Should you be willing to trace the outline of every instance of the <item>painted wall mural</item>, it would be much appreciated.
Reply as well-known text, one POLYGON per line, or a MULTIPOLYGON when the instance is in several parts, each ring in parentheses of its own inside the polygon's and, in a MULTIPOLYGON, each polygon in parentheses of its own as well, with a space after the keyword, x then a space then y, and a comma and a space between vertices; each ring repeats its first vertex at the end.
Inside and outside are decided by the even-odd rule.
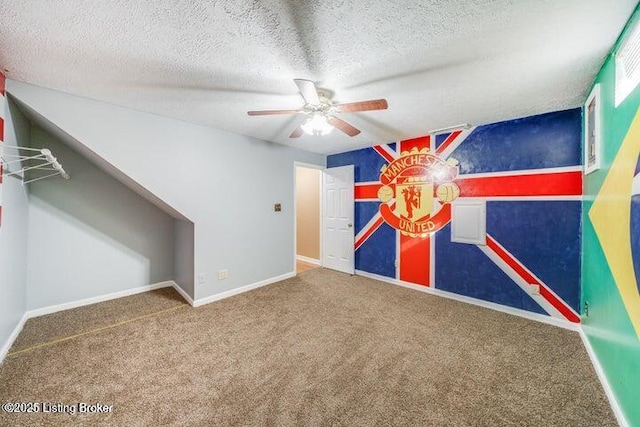
MULTIPOLYGON (((629 228, 633 265, 635 277, 636 292, 632 292, 636 295, 636 305, 640 310, 640 156, 639 154, 634 172, 631 186, 630 221, 629 228)), ((636 328, 636 329, 640 337, 640 328, 636 328)), ((640 317, 637 324, 640 325, 640 317)))
POLYGON ((617 288, 638 336, 640 338, 640 297, 638 283, 640 261, 638 257, 638 233, 640 229, 638 214, 639 193, 638 182, 638 154, 640 150, 640 111, 636 115, 604 180, 588 212, 588 217, 592 224, 614 279, 617 288))
POLYGON ((471 128, 433 137, 427 136, 329 156, 327 162, 328 168, 351 164, 355 165, 356 269, 418 285, 426 286, 576 322, 580 321, 580 226, 582 183, 581 150, 581 110, 575 109, 471 128), (460 199, 486 200, 487 206, 487 245, 471 245, 451 242, 451 204, 460 199))
MULTIPOLYGON (((593 84, 599 84, 601 103, 601 168, 584 177, 582 264, 582 300, 589 305, 588 315, 583 318, 583 329, 613 392, 624 416, 630 426, 640 426, 640 315, 640 107, 640 87, 636 87, 619 105, 615 105, 616 77, 616 55, 624 38, 621 36, 600 70, 593 84)), ((629 34, 640 21, 640 13, 637 8, 624 31, 629 34)))

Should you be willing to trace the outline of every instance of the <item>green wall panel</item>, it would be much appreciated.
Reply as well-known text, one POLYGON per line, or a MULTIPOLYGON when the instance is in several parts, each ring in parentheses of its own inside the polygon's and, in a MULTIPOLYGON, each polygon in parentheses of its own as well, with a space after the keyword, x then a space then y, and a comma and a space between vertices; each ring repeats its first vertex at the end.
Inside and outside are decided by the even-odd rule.
MULTIPOLYGON (((636 88, 617 108, 614 103, 615 60, 613 54, 608 56, 594 83, 600 83, 602 114, 602 141, 603 147, 601 169, 585 177, 584 184, 583 220, 582 300, 589 303, 588 317, 583 313, 583 324, 585 332, 608 379, 620 406, 631 426, 640 426, 640 332, 634 326, 640 319, 632 318, 628 309, 629 299, 626 306, 615 278, 602 243, 608 230, 602 221, 596 230, 589 214, 599 193, 612 170, 612 163, 620 164, 620 160, 625 160, 635 165, 639 153, 635 151, 625 159, 618 158, 621 147, 640 108, 640 88, 636 88)), ((629 226, 626 225, 627 235, 619 243, 618 250, 627 250, 626 245, 630 245, 629 226)), ((638 10, 635 10, 625 32, 640 18, 638 10)), ((602 198, 603 204, 608 203, 606 198, 602 198)), ((610 249, 608 255, 611 260, 612 254, 610 249)), ((616 52, 619 42, 612 52, 616 52)))

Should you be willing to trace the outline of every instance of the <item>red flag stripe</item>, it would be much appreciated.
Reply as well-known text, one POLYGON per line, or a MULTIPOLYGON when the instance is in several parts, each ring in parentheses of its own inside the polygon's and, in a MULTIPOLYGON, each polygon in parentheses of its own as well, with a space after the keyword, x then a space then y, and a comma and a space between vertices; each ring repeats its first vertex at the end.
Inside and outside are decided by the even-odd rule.
POLYGON ((377 194, 379 189, 382 185, 381 183, 371 184, 365 184, 361 185, 356 183, 354 188, 355 196, 355 200, 364 199, 377 199, 377 194))
POLYGON ((397 151, 401 152, 408 152, 415 148, 419 150, 425 148, 430 149, 430 145, 431 137, 428 135, 422 137, 400 141, 399 145, 400 149, 397 151))
POLYGON ((450 146, 462 132, 461 130, 457 130, 457 131, 452 132, 445 140, 436 150, 436 154, 440 154, 450 146))
POLYGON ((394 157, 381 146, 377 145, 378 146, 371 147, 386 160, 390 163, 394 161, 394 157))
POLYGON ((575 323, 579 323, 581 318, 563 301, 558 297, 543 283, 539 280, 514 257, 497 243, 493 237, 487 235, 487 246, 512 268, 523 280, 532 285, 538 285, 540 289, 540 295, 554 307, 568 320, 575 323))
POLYGON ((431 237, 411 237, 404 235, 400 235, 400 275, 399 279, 403 281, 425 286, 431 286, 430 280, 431 260, 431 237))
POLYGON ((569 172, 511 175, 503 175, 491 177, 486 176, 478 177, 461 175, 455 182, 460 189, 460 196, 465 197, 515 196, 558 196, 567 195, 578 196, 582 194, 582 173, 577 171, 569 172))
POLYGON ((354 250, 358 250, 375 231, 381 226, 384 221, 382 217, 379 217, 369 228, 355 243, 354 246, 354 250))
MULTIPOLYGON (((399 249, 399 269, 398 274, 400 280, 407 282, 424 286, 431 286, 431 236, 423 237, 411 237, 404 235, 397 231, 400 235, 398 239, 399 249)), ((421 137, 402 141, 399 144, 399 152, 409 152, 415 148, 419 150, 426 149, 431 149, 432 137, 429 135, 421 137)))

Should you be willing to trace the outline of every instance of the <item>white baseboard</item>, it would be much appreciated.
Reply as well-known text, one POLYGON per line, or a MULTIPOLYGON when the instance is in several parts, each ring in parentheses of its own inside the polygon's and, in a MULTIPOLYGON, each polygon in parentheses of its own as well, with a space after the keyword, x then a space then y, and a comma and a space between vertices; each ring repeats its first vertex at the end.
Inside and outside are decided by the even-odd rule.
POLYGON ((167 281, 125 290, 113 293, 70 302, 26 311, 20 321, 16 326, 11 334, 0 350, 0 363, 3 362, 6 355, 21 331, 28 319, 37 317, 79 307, 124 297, 146 292, 167 287, 174 287, 188 301, 192 304, 193 301, 180 288, 172 281, 167 281))
POLYGON ((290 272, 285 274, 267 279, 247 285, 234 289, 216 294, 203 298, 195 300, 193 306, 197 307, 243 293, 290 278, 295 277, 295 272, 290 272))
POLYGON ((167 281, 140 287, 128 289, 114 293, 97 296, 75 301, 45 307, 27 311, 26 314, 27 318, 31 318, 54 313, 61 311, 106 301, 133 295, 167 287, 173 286, 174 281, 167 281))
POLYGON ((460 295, 450 292, 432 288, 431 287, 421 286, 391 278, 359 270, 355 270, 356 274, 362 276, 426 293, 482 307, 544 323, 570 330, 579 331, 580 325, 568 321, 532 312, 474 298, 460 295))
POLYGON ((305 256, 299 255, 297 255, 296 258, 297 260, 320 266, 321 264, 319 259, 311 258, 305 256))
POLYGON ((2 364, 8 352, 22 330, 27 320, 28 320, 27 313, 25 313, 20 320, 9 337, 0 349, 0 364, 2 364))
POLYGON ((175 282, 171 282, 173 287, 182 297, 184 299, 192 306, 194 306, 194 300, 175 282))
POLYGON ((605 393, 609 401, 611 407, 620 427, 628 427, 630 426, 616 399, 610 384, 590 342, 584 331, 584 327, 579 329, 579 333, 592 364, 605 393))
POLYGON ((467 303, 518 316, 544 323, 578 332, 582 340, 598 378, 609 401, 612 410, 620 427, 630 427, 630 426, 616 399, 609 382, 591 344, 586 335, 582 326, 579 324, 543 315, 501 305, 469 297, 459 295, 446 291, 424 287, 379 275, 358 270, 356 270, 356 274, 362 276, 431 294, 467 303))

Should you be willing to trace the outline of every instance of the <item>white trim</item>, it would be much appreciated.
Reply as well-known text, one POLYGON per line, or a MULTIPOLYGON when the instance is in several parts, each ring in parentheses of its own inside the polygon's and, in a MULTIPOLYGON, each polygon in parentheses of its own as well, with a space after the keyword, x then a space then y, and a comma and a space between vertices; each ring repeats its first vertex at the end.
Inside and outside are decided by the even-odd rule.
POLYGON ((491 178, 496 177, 509 177, 544 174, 556 174, 572 172, 582 172, 582 168, 581 164, 576 166, 556 167, 551 168, 529 169, 506 171, 491 172, 462 174, 458 175, 457 179, 491 178))
POLYGON ((319 182, 319 243, 320 260, 322 259, 323 253, 323 173, 327 166, 318 165, 296 161, 294 161, 293 164, 293 249, 293 267, 295 271, 297 255, 297 177, 297 167, 318 170, 320 171, 319 182))
MULTIPOLYGON (((323 245, 324 233, 324 215, 323 217, 324 201, 323 193, 324 187, 324 176, 323 178, 325 168, 321 168, 319 176, 319 213, 318 211, 319 219, 319 256, 320 266, 322 266, 322 262, 324 251, 323 245)), ((354 212, 355 210, 355 204, 354 206, 354 212)), ((354 219, 354 225, 355 223, 355 217, 354 219)))
POLYGON ((356 199, 355 201, 356 203, 361 202, 379 202, 381 201, 377 198, 363 198, 359 199, 356 199))
POLYGON ((296 276, 295 272, 290 272, 285 274, 267 279, 247 285, 227 291, 216 294, 203 298, 195 300, 192 307, 197 307, 217 301, 237 295, 246 292, 268 285, 288 279, 296 276))
POLYGON ((436 288, 435 278, 436 276, 436 258, 435 254, 436 248, 436 237, 439 233, 431 233, 430 240, 430 257, 429 261, 430 265, 429 274, 430 272, 429 283, 431 288, 434 289, 436 288))
POLYGON ((296 258, 297 260, 312 264, 320 266, 321 264, 319 259, 312 258, 300 255, 297 255, 296 258))
POLYGON ((124 297, 168 287, 175 289, 191 306, 196 307, 239 294, 290 278, 295 277, 295 272, 291 272, 285 274, 214 295, 194 301, 188 294, 173 281, 167 281, 117 292, 100 296, 88 298, 82 300, 45 307, 25 312, 23 316, 3 346, 0 350, 0 364, 3 362, 6 355, 22 330, 25 324, 28 319, 54 313, 61 311, 124 297))
POLYGON ((13 331, 4 344, 0 350, 0 364, 2 364, 7 354, 20 333, 29 317, 28 318, 28 313, 24 313, 22 317, 16 326, 13 331))
POLYGON ((630 426, 617 400, 602 366, 584 330, 584 327, 580 327, 578 331, 591 362, 599 380, 608 399, 612 410, 620 427, 628 427, 630 426))
POLYGON ((0 95, 0 118, 5 119, 4 113, 6 102, 6 97, 1 92, 0 95))
POLYGON ((166 281, 153 284, 124 290, 113 293, 97 296, 61 304, 49 306, 27 311, 26 314, 27 318, 32 318, 54 313, 61 311, 106 301, 129 296, 154 290, 173 286, 174 281, 166 281))
POLYGON ((191 306, 194 306, 194 300, 188 295, 186 291, 179 286, 175 281, 172 281, 172 285, 171 286, 181 295, 184 300, 188 302, 191 306))
POLYGON ((437 289, 433 289, 425 286, 421 286, 379 275, 359 270, 356 270, 356 274, 365 277, 389 283, 418 291, 482 307, 528 319, 574 331, 579 330, 579 325, 565 320, 523 310, 498 304, 437 289))
MULTIPOLYGON (((395 279, 398 280, 400 279, 401 248, 400 249, 401 241, 401 237, 400 239, 401 234, 399 230, 395 230, 395 245, 396 249, 395 254, 396 261, 395 262, 395 279)), ((357 275, 357 270, 356 273, 357 275)))

